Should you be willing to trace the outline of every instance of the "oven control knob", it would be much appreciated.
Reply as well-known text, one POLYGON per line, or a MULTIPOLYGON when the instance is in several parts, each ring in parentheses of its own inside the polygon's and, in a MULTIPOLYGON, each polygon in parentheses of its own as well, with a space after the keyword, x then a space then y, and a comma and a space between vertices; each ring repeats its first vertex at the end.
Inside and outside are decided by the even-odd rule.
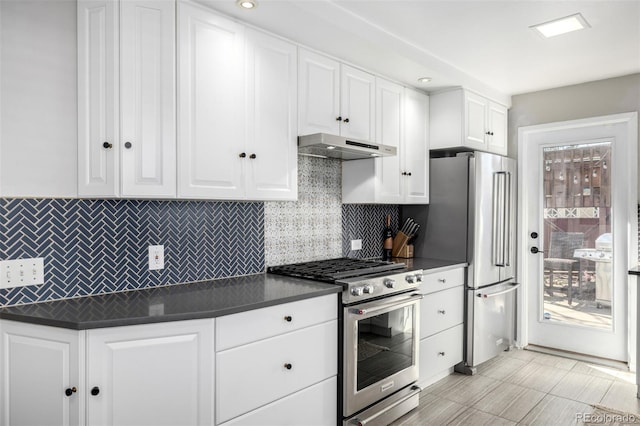
POLYGON ((397 282, 393 279, 385 279, 383 283, 388 288, 394 288, 396 283, 397 282))
POLYGON ((364 288, 362 287, 353 287, 351 290, 351 294, 354 296, 362 296, 364 291, 364 288))
POLYGON ((405 278, 406 282, 410 283, 414 283, 415 281, 415 276, 413 275, 409 275, 405 276, 405 278))
POLYGON ((373 294, 374 290, 374 287, 368 284, 363 287, 363 292, 366 294, 373 294))
POLYGON ((418 282, 422 282, 422 274, 416 274, 415 277, 416 281, 418 282))

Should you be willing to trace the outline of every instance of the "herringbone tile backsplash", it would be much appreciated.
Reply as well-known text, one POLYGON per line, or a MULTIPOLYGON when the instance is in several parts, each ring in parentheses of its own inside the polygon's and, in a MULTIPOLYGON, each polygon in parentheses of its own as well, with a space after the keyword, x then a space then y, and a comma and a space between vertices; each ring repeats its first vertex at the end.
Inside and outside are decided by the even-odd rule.
POLYGON ((151 287, 159 285, 251 274, 264 271, 264 224, 263 203, 189 201, 85 200, 69 199, 0 199, 0 259, 43 257, 45 261, 45 285, 0 289, 0 305, 10 305, 151 287), (164 244, 165 254, 165 269, 158 271, 148 271, 148 245, 164 244))
POLYGON ((381 257, 382 234, 385 216, 391 213, 394 232, 398 226, 398 207, 393 205, 341 205, 341 166, 339 161, 299 157, 299 196, 297 202, 245 202, 48 199, 0 199, 0 260, 43 257, 45 264, 45 285, 0 289, 0 306, 12 305, 100 294, 179 283, 244 275, 264 272, 265 266, 344 256, 363 258, 381 257), (148 245, 165 245, 165 269, 157 271, 148 271, 148 245), (363 239, 363 250, 350 251, 350 239, 363 239))

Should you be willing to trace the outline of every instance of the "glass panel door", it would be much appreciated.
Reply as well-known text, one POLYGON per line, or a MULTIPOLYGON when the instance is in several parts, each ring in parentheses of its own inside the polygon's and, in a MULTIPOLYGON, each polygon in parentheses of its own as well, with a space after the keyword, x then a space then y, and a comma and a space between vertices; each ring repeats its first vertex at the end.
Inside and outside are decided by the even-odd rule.
POLYGON ((542 320, 548 322, 558 322, 610 330, 612 326, 612 279, 611 268, 613 255, 612 246, 612 212, 611 197, 612 191, 610 173, 612 166, 612 142, 592 143, 542 147, 543 200, 541 213, 543 224, 541 239, 544 249, 542 267, 542 289, 543 295, 542 320))

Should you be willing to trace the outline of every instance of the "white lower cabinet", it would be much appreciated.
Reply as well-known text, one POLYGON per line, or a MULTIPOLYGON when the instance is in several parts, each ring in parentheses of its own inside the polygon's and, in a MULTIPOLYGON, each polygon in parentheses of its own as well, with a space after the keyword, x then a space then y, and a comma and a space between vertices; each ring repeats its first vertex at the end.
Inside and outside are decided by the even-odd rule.
POLYGON ((460 324, 456 326, 427 338, 421 340, 420 345, 420 376, 419 383, 425 385, 430 384, 440 379, 444 375, 448 375, 452 367, 462 361, 463 353, 463 325, 460 324))
POLYGON ((227 426, 235 425, 252 426, 297 426, 301 425, 310 426, 319 426, 332 425, 336 423, 337 404, 336 395, 337 379, 334 375, 331 378, 257 409, 223 424, 227 426))
POLYGON ((189 320, 84 330, 75 330, 4 320, 0 320, 0 426, 43 425, 154 425, 211 425, 226 422, 236 425, 335 425, 337 413, 337 298, 334 294, 211 319, 189 320), (220 331, 227 347, 214 353, 215 336, 220 331), (236 339, 231 336, 248 330, 258 330, 236 339))
POLYGON ((221 423, 294 393, 314 384, 336 375, 337 369, 337 320, 325 323, 221 352, 216 354, 217 383, 216 402, 217 423, 221 423))
POLYGON ((91 330, 87 331, 87 375, 86 379, 87 411, 87 424, 92 425, 206 425, 212 424, 213 396, 213 319, 117 327, 91 330))
POLYGON ((453 371, 453 366, 462 361, 463 357, 464 285, 464 268, 455 268, 447 270, 424 274, 420 289, 424 297, 421 302, 420 349, 420 356, 419 365, 420 371, 418 385, 427 386, 447 375, 453 371))
POLYGON ((216 423, 275 425, 334 425, 336 421, 337 389, 335 385, 330 389, 326 388, 328 380, 335 379, 337 372, 337 295, 324 296, 221 317, 216 324, 216 423), (311 390, 320 383, 326 383, 321 389, 311 390), (294 413, 302 413, 299 418, 294 413), (320 395, 316 399, 311 395, 320 395))
POLYGON ((5 426, 32 425, 82 425, 84 394, 82 370, 79 366, 83 358, 81 352, 84 348, 83 335, 77 331, 8 321, 0 321, 0 425, 5 426))

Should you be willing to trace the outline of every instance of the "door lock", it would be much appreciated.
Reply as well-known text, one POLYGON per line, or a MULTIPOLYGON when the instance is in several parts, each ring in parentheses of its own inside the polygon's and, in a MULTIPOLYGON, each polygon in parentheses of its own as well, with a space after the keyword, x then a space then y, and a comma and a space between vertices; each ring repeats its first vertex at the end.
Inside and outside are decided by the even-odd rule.
POLYGON ((530 248, 530 252, 533 254, 543 253, 544 254, 545 252, 537 247, 534 246, 530 248))

